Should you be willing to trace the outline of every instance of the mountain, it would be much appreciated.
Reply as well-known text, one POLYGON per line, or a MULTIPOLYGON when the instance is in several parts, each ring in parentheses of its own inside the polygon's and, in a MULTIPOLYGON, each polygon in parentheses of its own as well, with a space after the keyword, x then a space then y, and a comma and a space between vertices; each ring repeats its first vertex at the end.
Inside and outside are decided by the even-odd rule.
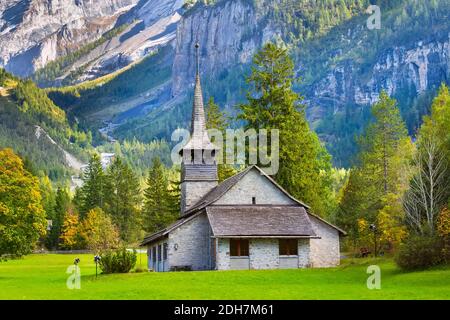
POLYGON ((54 104, 47 96, 43 90, 38 88, 32 81, 23 81, 7 73, 0 69, 0 148, 10 147, 22 156, 35 172, 48 176, 54 181, 67 181, 72 175, 80 172, 83 162, 87 160, 87 151, 90 147, 91 138, 89 133, 78 130, 68 123, 65 112, 54 104))
MULTIPOLYGON (((95 131, 99 129, 118 139, 129 139, 136 137, 144 141, 160 138, 170 139, 170 134, 176 127, 188 125, 194 69, 193 47, 196 40, 201 43, 201 69, 205 95, 212 96, 227 112, 236 113, 234 105, 242 101, 248 88, 245 78, 249 71, 252 55, 267 41, 275 41, 288 47, 296 64, 296 72, 302 80, 295 87, 305 98, 308 120, 332 153, 336 165, 348 166, 356 149, 354 136, 360 133, 370 118, 369 106, 377 100, 379 92, 384 89, 398 100, 409 130, 412 135, 420 123, 422 115, 429 111, 430 102, 440 84, 450 80, 450 4, 443 0, 378 1, 354 0, 227 0, 186 2, 172 0, 152 1, 148 0, 122 4, 123 11, 117 15, 94 10, 102 20, 114 15, 116 21, 104 33, 83 43, 74 51, 60 57, 35 72, 33 77, 42 86, 65 86, 47 89, 49 97, 58 105, 95 131), (365 11, 371 2, 381 7, 381 30, 371 30, 365 25, 369 16, 365 11)), ((13 71, 21 65, 11 58, 6 68, 13 71)), ((2 36, 19 32, 23 23, 16 23, 18 30, 2 31, 2 36)), ((89 1, 74 1, 87 6, 89 1)))
POLYGON ((19 76, 29 76, 37 72, 34 80, 45 85, 84 81, 107 74, 138 60, 175 38, 176 24, 180 17, 177 11, 181 8, 183 1, 159 0, 140 1, 136 0, 109 0, 105 1, 73 0, 44 1, 40 0, 5 0, 0 5, 0 66, 19 76))

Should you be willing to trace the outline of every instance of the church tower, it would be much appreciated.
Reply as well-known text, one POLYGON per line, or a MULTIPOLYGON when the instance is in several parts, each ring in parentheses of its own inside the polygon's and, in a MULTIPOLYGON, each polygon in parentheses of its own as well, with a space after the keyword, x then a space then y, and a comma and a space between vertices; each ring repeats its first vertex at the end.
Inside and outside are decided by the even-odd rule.
POLYGON ((218 149, 210 140, 207 133, 204 106, 199 71, 199 44, 196 42, 196 72, 194 94, 191 123, 190 139, 180 152, 182 157, 181 172, 181 214, 182 214, 218 184, 218 179, 216 157, 218 149))

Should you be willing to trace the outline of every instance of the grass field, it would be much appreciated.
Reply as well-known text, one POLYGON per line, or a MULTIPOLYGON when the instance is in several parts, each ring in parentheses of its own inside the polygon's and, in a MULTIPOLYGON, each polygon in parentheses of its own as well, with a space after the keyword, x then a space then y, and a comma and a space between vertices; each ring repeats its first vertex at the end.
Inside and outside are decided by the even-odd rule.
MULTIPOLYGON (((339 268, 323 269, 249 271, 216 271, 155 273, 151 272, 107 275, 101 275, 96 279, 93 255, 47 254, 49 255, 31 255, 19 260, 0 262, 0 299, 450 299, 450 267, 444 267, 422 272, 406 273, 399 271, 392 261, 387 259, 370 260, 345 260, 339 268), (66 271, 68 266, 72 264, 75 257, 80 257, 81 281, 81 290, 69 290, 66 285, 67 276, 66 271), (369 264, 378 264, 381 269, 381 290, 367 290, 366 282, 368 275, 365 270, 369 264)), ((146 265, 146 256, 142 253, 141 260, 142 267, 146 265)), ((138 257, 137 267, 141 263, 138 257)))

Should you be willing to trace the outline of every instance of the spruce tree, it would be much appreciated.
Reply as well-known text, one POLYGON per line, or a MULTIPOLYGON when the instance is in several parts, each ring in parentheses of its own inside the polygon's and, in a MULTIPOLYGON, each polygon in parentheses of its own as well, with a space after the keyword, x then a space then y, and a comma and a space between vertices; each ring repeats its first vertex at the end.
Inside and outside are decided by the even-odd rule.
POLYGON ((105 177, 105 182, 104 209, 112 218, 113 223, 118 226, 121 239, 127 242, 135 241, 139 235, 140 227, 139 210, 141 198, 141 194, 139 182, 135 174, 132 170, 130 166, 123 162, 121 158, 117 157, 110 166, 107 171, 105 177))
MULTIPOLYGON (((230 126, 229 119, 225 113, 220 110, 219 106, 215 103, 213 98, 211 96, 207 104, 206 113, 206 119, 207 117, 206 126, 207 129, 214 129, 219 130, 222 134, 223 139, 222 148, 217 155, 217 159, 221 159, 224 160, 224 156, 226 152, 226 131, 230 126)), ((226 161, 222 161, 222 163, 218 165, 218 173, 219 183, 228 178, 234 175, 236 172, 235 168, 231 165, 224 163, 226 161)), ((214 139, 210 140, 214 143, 214 139)))
POLYGON ((368 125, 363 136, 360 137, 359 142, 361 150, 359 156, 360 164, 363 169, 370 170, 373 177, 373 183, 385 194, 390 192, 394 193, 398 191, 400 180, 399 169, 404 162, 405 155, 398 152, 410 146, 410 140, 408 136, 406 127, 401 115, 395 99, 390 98, 386 92, 382 91, 380 94, 379 101, 372 106, 372 113, 374 121, 368 125))
POLYGON ((83 185, 79 193, 79 209, 81 217, 84 217, 88 211, 97 207, 102 209, 104 205, 104 191, 105 179, 103 170, 100 158, 98 154, 93 154, 89 162, 88 166, 85 170, 83 176, 83 185))
POLYGON ((164 166, 159 158, 155 158, 149 171, 149 175, 147 181, 147 187, 144 192, 144 201, 143 214, 142 212, 144 230, 148 232, 154 232, 163 228, 175 221, 179 213, 178 209, 174 201, 174 198, 169 189, 169 184, 166 172, 164 166))
MULTIPOLYGON (((328 174, 331 169, 331 157, 319 140, 316 134, 310 129, 305 116, 305 106, 301 103, 302 97, 292 90, 294 79, 294 65, 286 50, 279 47, 272 43, 268 43, 254 56, 251 76, 247 77, 247 81, 254 89, 246 94, 248 103, 240 105, 241 112, 237 118, 246 121, 245 129, 278 129, 280 133, 279 169, 274 177, 284 188, 294 196, 309 204, 317 214, 324 215, 329 214, 332 198, 331 181, 328 174)), ((270 135, 268 145, 270 154, 270 135)))
MULTIPOLYGON (((383 90, 379 97, 379 101, 372 106, 372 122, 367 126, 363 135, 358 138, 358 142, 360 149, 356 166, 351 169, 350 179, 344 190, 344 194, 340 204, 340 209, 337 215, 338 222, 349 231, 350 239, 356 240, 373 233, 366 228, 360 226, 373 224, 377 226, 380 237, 379 241, 391 247, 399 242, 404 234, 402 227, 403 212, 401 200, 407 187, 407 177, 406 168, 411 158, 413 149, 412 145, 395 99, 390 98, 383 90)), ((360 243, 360 245, 367 245, 367 243, 360 243)))
POLYGON ((52 227, 50 231, 47 236, 46 242, 46 246, 51 249, 54 248, 58 248, 59 239, 65 215, 68 211, 71 204, 71 200, 68 191, 64 188, 58 187, 56 194, 55 201, 55 205, 53 210, 52 227))

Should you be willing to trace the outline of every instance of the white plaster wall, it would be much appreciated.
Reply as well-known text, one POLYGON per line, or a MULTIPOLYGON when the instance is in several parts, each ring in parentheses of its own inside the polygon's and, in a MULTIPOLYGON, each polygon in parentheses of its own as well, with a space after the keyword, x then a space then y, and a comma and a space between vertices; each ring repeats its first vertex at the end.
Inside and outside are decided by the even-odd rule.
POLYGON ((297 256, 292 257, 284 256, 280 256, 279 261, 280 261, 279 266, 280 269, 294 269, 299 267, 299 263, 298 258, 297 256))
POLYGON ((322 237, 319 239, 311 239, 310 242, 310 251, 311 267, 331 267, 339 265, 340 261, 340 251, 339 232, 334 228, 314 217, 310 215, 310 219, 314 230, 319 237, 322 237))
POLYGON ((220 205, 227 205, 231 204, 235 205, 248 204, 252 204, 252 197, 256 197, 256 204, 288 205, 296 204, 297 203, 287 196, 257 170, 256 169, 252 169, 235 185, 226 193, 213 204, 220 205))
POLYGON ((246 270, 250 269, 250 259, 247 257, 234 257, 230 258, 230 269, 233 270, 246 270))
POLYGON ((169 251, 168 255, 170 267, 191 265, 192 270, 207 270, 211 268, 211 250, 210 225, 205 213, 203 213, 190 220, 171 232, 169 235, 169 251), (177 250, 174 249, 175 244, 177 244, 177 250))

